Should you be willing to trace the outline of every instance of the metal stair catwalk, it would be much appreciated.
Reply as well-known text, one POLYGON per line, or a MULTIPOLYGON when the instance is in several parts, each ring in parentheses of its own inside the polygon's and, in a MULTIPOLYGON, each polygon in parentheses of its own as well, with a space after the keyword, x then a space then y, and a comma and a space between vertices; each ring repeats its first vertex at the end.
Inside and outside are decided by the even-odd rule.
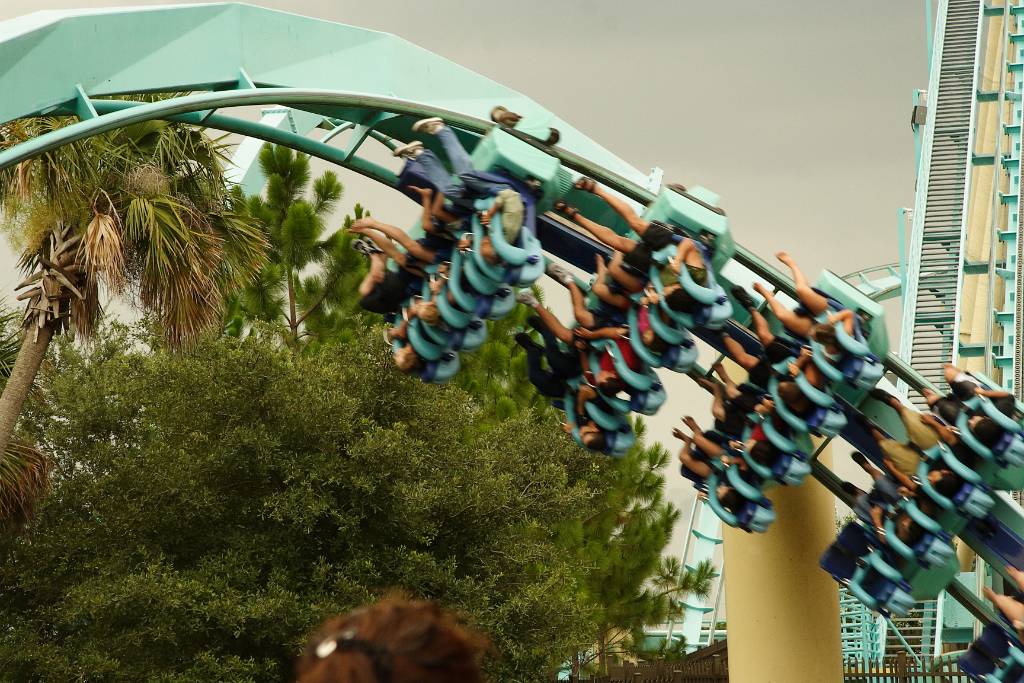
POLYGON ((912 316, 907 316, 903 331, 904 355, 909 347, 909 362, 933 384, 941 384, 943 363, 953 359, 958 305, 958 278, 960 270, 966 187, 972 135, 972 112, 975 98, 978 51, 978 30, 982 4, 980 0, 948 0, 938 18, 944 26, 936 45, 937 92, 929 94, 928 129, 918 184, 919 207, 915 210, 914 227, 910 253, 911 271, 908 275, 908 300, 913 302, 912 316))
POLYGON ((906 616, 894 619, 885 633, 884 655, 896 655, 901 651, 907 652, 913 657, 926 661, 939 654, 941 643, 942 601, 944 596, 940 595, 938 599, 918 602, 906 616))
POLYGON ((842 649, 844 660, 854 660, 866 665, 876 665, 882 660, 883 650, 884 626, 881 617, 872 612, 853 596, 845 587, 840 587, 840 624, 842 649))

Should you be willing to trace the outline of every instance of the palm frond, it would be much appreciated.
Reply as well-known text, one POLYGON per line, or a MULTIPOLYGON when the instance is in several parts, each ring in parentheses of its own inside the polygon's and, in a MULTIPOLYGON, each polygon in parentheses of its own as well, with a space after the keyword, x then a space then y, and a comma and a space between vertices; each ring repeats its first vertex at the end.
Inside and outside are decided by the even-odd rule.
POLYGON ((107 195, 108 213, 102 212, 94 208, 94 216, 85 229, 84 237, 80 243, 80 249, 83 253, 86 269, 89 277, 94 280, 102 280, 112 292, 119 293, 123 288, 125 281, 125 254, 120 229, 120 220, 115 208, 107 195))
POLYGON ((23 442, 12 441, 5 452, 0 457, 0 527, 9 528, 23 524, 33 517, 37 504, 42 498, 49 486, 50 463, 47 457, 39 450, 23 442))
POLYGON ((18 311, 3 309, 0 313, 0 377, 5 379, 10 376, 21 345, 21 315, 18 311))

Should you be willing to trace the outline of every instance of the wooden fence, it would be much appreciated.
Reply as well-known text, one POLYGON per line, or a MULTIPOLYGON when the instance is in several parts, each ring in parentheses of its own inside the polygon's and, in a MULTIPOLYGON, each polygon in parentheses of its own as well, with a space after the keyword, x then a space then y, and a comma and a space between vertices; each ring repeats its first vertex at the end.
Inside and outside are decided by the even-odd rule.
MULTIPOLYGON (((579 683, 728 683, 728 654, 723 642, 699 652, 680 662, 654 662, 609 667, 609 675, 581 679, 579 683)), ((869 665, 852 660, 844 664, 844 683, 969 683, 969 677, 960 671, 955 661, 916 663, 903 652, 878 664, 869 665)))
POLYGON ((609 667, 609 675, 587 679, 581 679, 582 683, 728 683, 728 660, 727 641, 721 641, 697 651, 682 661, 674 662, 653 662, 609 667))
POLYGON ((691 664, 687 662, 629 665, 609 668, 609 675, 585 679, 581 679, 581 683, 728 683, 728 668, 724 659, 714 658, 691 664))
POLYGON ((969 677, 961 672, 955 661, 933 662, 926 661, 919 664, 902 652, 896 656, 887 658, 879 665, 867 665, 858 661, 848 661, 844 667, 844 683, 969 683, 969 677))

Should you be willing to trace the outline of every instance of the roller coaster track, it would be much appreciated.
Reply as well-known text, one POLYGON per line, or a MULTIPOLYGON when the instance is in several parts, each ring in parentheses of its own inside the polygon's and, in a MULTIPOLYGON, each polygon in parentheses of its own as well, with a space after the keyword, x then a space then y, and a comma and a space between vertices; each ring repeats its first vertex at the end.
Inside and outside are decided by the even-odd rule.
POLYGON ((875 301, 884 301, 901 296, 902 290, 902 280, 898 263, 892 263, 859 270, 845 275, 842 278, 875 301))
MULTIPOLYGON (((469 148, 496 125, 486 118, 491 107, 500 103, 522 113, 535 129, 507 131, 558 159, 565 168, 589 176, 643 207, 655 199, 645 176, 528 98, 394 36, 253 7, 225 4, 118 10, 43 12, 0 24, 0 64, 11 66, 0 72, 0 124, 24 117, 59 115, 78 117, 78 121, 42 136, 0 151, 0 170, 77 140, 143 121, 163 119, 212 128, 283 145, 339 165, 394 188, 396 174, 359 154, 366 141, 410 140, 412 121, 430 115, 444 118, 469 148), (220 110, 253 105, 291 108, 293 113, 272 122, 258 122, 220 110), (530 136, 552 125, 563 133, 558 147, 543 147, 530 136), (153 92, 186 94, 150 102, 129 101, 130 96, 153 92), (307 117, 307 126, 293 126, 295 117, 307 117), (97 45, 116 45, 118 49, 105 54, 97 45), (320 140, 304 133, 322 131, 320 140)), ((1024 568, 1024 514, 1007 496, 999 494, 994 534, 970 524, 960 536, 983 558, 1004 575, 1007 564, 1024 568)), ((538 220, 538 233, 547 253, 588 270, 601 246, 549 214, 538 220)), ((793 297, 793 281, 749 250, 737 244, 731 264, 734 280, 762 281, 793 297)), ((850 415, 860 412, 897 438, 903 434, 888 410, 868 398, 857 406, 843 405, 850 415)), ((890 353, 884 360, 888 373, 916 391, 932 385, 899 356, 890 353)), ((842 433, 843 439, 878 462, 882 459, 874 441, 852 418, 842 433)), ((990 609, 954 580, 948 591, 985 623, 993 619, 990 609)), ((836 475, 815 460, 814 475, 832 493, 845 500, 836 475)), ((742 327, 730 323, 730 334, 753 350, 757 341, 742 327)), ((705 334, 702 340, 718 348, 718 336, 705 334)), ((612 217, 595 215, 595 219, 612 225, 612 217)))

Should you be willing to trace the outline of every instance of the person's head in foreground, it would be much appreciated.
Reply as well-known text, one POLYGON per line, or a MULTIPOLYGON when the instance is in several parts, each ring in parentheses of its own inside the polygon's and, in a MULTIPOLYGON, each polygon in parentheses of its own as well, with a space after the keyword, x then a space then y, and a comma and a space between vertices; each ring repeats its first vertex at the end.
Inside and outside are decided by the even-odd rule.
POLYGON ((477 683, 483 680, 479 662, 487 646, 485 638, 460 624, 455 617, 432 602, 385 598, 376 604, 327 620, 311 640, 297 666, 298 683, 477 683))

